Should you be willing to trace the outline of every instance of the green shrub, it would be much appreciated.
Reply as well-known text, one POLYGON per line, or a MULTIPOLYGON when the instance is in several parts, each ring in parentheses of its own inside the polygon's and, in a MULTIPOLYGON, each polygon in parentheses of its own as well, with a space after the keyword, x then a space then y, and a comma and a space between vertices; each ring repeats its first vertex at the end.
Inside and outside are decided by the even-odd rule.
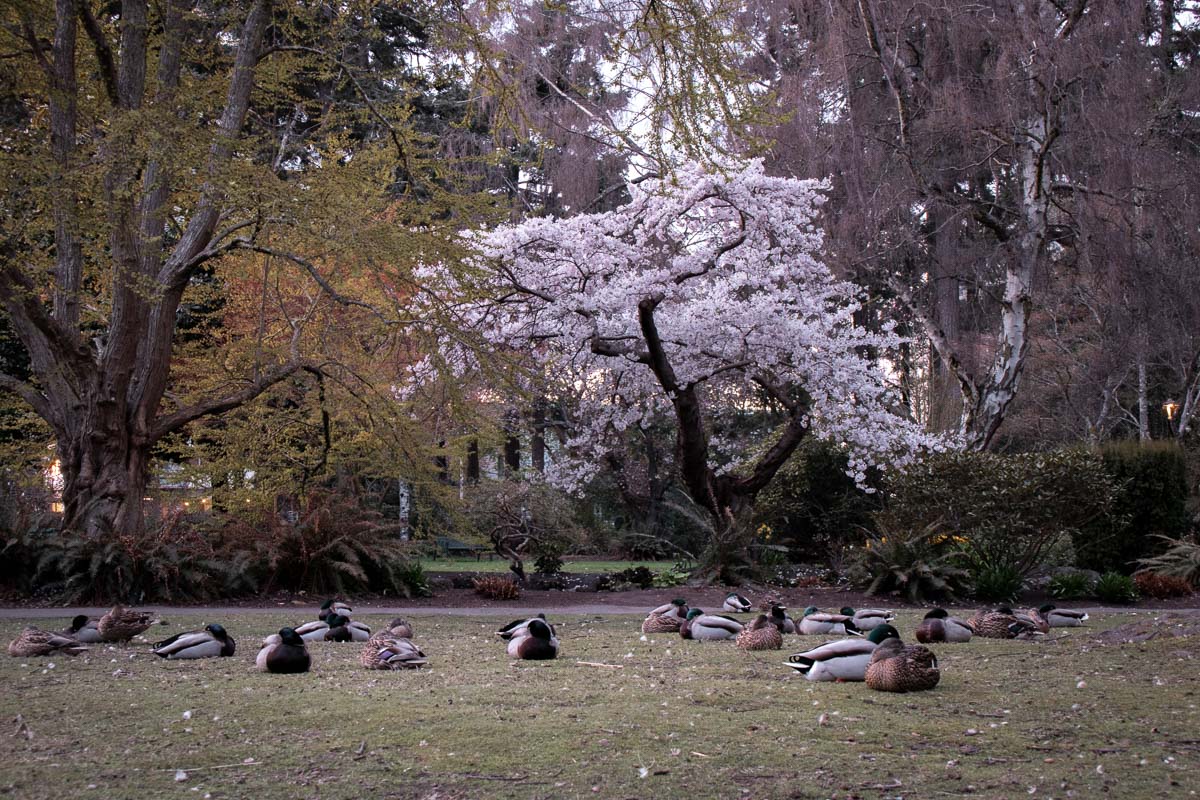
POLYGON ((902 595, 912 602, 935 600, 950 600, 964 593, 968 586, 969 573, 959 563, 961 556, 950 537, 931 526, 913 532, 891 529, 880 523, 881 533, 869 539, 862 548, 856 550, 849 572, 850 581, 866 588, 867 593, 872 595, 886 593, 902 595))
POLYGON ((1081 599, 1092 596, 1094 583, 1087 573, 1079 572, 1069 572, 1054 576, 1050 581, 1047 588, 1050 594, 1057 599, 1070 600, 1081 599))
POLYGON ((1193 586, 1200 585, 1200 544, 1192 537, 1177 539, 1160 536, 1168 545, 1166 551, 1156 556, 1139 559, 1138 564, 1139 570, 1149 570, 1159 574, 1179 578, 1187 581, 1193 586))
POLYGON ((953 532, 974 571, 1006 567, 1024 576, 1043 566, 1067 544, 1068 535, 1109 512, 1118 487, 1096 456, 1080 450, 1062 450, 1053 452, 1010 455, 991 453, 965 452, 936 454, 900 473, 889 476, 887 514, 899 528, 914 530, 938 523, 953 532))
POLYGON ((1119 572, 1112 571, 1103 574, 1095 583, 1094 590, 1096 597, 1103 602, 1115 604, 1127 604, 1136 602, 1139 598, 1138 590, 1134 579, 1119 572))
POLYGON ((684 563, 675 563, 671 568, 655 573, 652 583, 653 588, 670 588, 683 585, 688 579, 692 571, 692 567, 684 563))
POLYGON ((794 560, 808 562, 824 562, 847 546, 857 545, 860 540, 860 531, 871 524, 871 514, 879 509, 879 495, 864 493, 847 474, 847 456, 835 445, 815 438, 804 441, 770 483, 757 497, 752 525, 757 529, 767 525, 774 544, 786 546, 794 560))
POLYGON ((989 602, 1007 602, 1015 600, 1023 587, 1024 580, 1020 572, 1012 566, 1006 565, 998 565, 978 569, 972 573, 973 591, 975 598, 989 602))
POLYGON ((1138 561, 1161 553, 1165 546, 1156 537, 1181 537, 1187 533, 1190 523, 1187 510, 1187 469, 1185 456, 1177 445, 1165 442, 1143 443, 1130 442, 1106 445, 1098 450, 1105 470, 1119 486, 1111 514, 1074 532, 1077 566, 1102 572, 1115 571, 1127 574, 1134 572, 1138 561))

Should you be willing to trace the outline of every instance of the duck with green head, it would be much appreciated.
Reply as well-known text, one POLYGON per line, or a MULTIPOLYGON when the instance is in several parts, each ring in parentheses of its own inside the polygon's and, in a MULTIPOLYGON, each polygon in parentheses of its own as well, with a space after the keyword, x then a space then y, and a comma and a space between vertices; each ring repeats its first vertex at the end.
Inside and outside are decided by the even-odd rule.
POLYGON ((220 624, 208 624, 203 630, 179 633, 154 645, 153 654, 169 660, 179 660, 234 656, 236 642, 220 624))
POLYGON ((916 691, 932 690, 941 679, 937 660, 933 652, 921 645, 905 645, 899 638, 886 640, 878 645, 872 655, 864 678, 869 688, 881 691, 902 693, 916 691))
POLYGON ((276 634, 266 638, 256 658, 256 666, 261 671, 279 674, 291 674, 308 672, 311 665, 311 658, 307 650, 305 642, 297 633, 295 629, 284 627, 276 634))
POLYGON ((924 643, 944 642, 951 643, 965 643, 970 641, 975 632, 973 625, 969 622, 956 617, 950 616, 946 610, 941 608, 935 608, 926 614, 923 620, 916 629, 916 637, 919 642, 924 643))
POLYGON ((736 593, 728 594, 723 603, 722 610, 737 613, 747 613, 751 611, 752 605, 746 597, 736 593))
POLYGON ((70 625, 62 631, 62 634, 73 638, 78 642, 90 644, 103 642, 103 640, 98 629, 98 623, 87 615, 80 614, 74 617, 70 625))
POLYGON ((328 627, 323 636, 323 641, 342 642, 367 642, 371 637, 371 632, 368 626, 360 622, 354 621, 344 615, 332 614, 325 619, 328 627))
POLYGON ((797 630, 795 622, 786 613, 787 607, 778 603, 772 603, 770 610, 770 621, 779 629, 782 634, 796 634, 797 630))
POLYGON ((1082 611, 1058 608, 1052 604, 1045 604, 1038 609, 1038 614, 1045 620, 1049 627, 1074 627, 1083 626, 1090 616, 1082 611))
POLYGON ((560 646, 559 641, 553 633, 550 625, 544 620, 535 618, 529 621, 525 635, 521 636, 516 636, 509 641, 507 648, 508 655, 512 658, 526 660, 551 660, 558 657, 560 646))
POLYGON ((888 624, 894 621, 895 615, 893 611, 880 609, 861 609, 857 610, 847 605, 840 610, 840 614, 844 616, 850 616, 858 630, 869 631, 881 625, 888 624))
POLYGON ((352 614, 353 608, 341 601, 332 598, 324 601, 319 610, 318 619, 325 622, 330 615, 337 614, 348 617, 352 614))
POLYGON ((809 606, 805 611, 797 627, 799 633, 806 635, 844 635, 848 633, 855 633, 859 630, 853 619, 853 615, 825 613, 821 612, 814 606, 809 606))
POLYGON ((804 652, 791 655, 785 664, 803 675, 809 681, 863 681, 872 656, 878 645, 888 639, 899 639, 898 630, 889 624, 883 624, 872 629, 868 636, 843 639, 827 643, 804 652))
POLYGON ((743 630, 743 623, 726 616, 711 614, 705 614, 702 609, 691 608, 679 631, 682 638, 704 641, 713 641, 733 639, 743 630))

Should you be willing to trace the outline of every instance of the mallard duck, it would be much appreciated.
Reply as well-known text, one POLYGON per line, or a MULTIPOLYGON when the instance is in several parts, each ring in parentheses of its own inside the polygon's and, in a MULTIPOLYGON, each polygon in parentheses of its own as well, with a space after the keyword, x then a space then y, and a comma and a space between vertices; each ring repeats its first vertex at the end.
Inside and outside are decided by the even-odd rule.
POLYGON ((856 610, 851 607, 847 606, 840 609, 840 614, 851 616, 855 625, 860 631, 869 631, 879 626, 893 622, 895 618, 894 611, 879 609, 862 609, 856 610))
POLYGON ((343 602, 333 599, 328 599, 321 605, 318 616, 318 620, 326 621, 330 615, 337 614, 348 617, 352 614, 353 608, 343 602))
POLYGON ((781 649, 783 641, 782 634, 778 627, 764 614, 760 614, 736 636, 735 642, 737 647, 744 650, 758 650, 781 649))
POLYGON ((868 686, 875 690, 900 693, 933 689, 941 679, 937 659, 933 652, 921 645, 905 645, 899 638, 886 640, 876 647, 866 671, 865 680, 868 686))
POLYGON ((507 648, 508 655, 513 658, 527 660, 548 660, 557 658, 560 646, 558 638, 553 634, 551 627, 545 620, 535 618, 528 621, 525 635, 515 636, 509 641, 507 648))
POLYGON ((27 657, 48 656, 60 653, 73 656, 89 650, 77 640, 67 635, 43 630, 33 626, 27 626, 8 646, 8 653, 15 657, 27 657))
POLYGON ((1034 638, 1044 635, 1031 622, 1018 619, 1009 607, 1002 607, 994 610, 980 610, 971 618, 970 623, 976 635, 985 638, 1007 639, 1022 638, 1034 638))
POLYGON ((170 660, 193 659, 216 657, 231 657, 235 654, 236 642, 220 624, 209 624, 202 630, 179 633, 154 645, 154 654, 170 660))
POLYGON ((159 621, 149 612, 140 612, 117 605, 100 618, 97 628, 104 642, 125 642, 142 633, 159 621))
POLYGON ((331 614, 326 619, 327 629, 322 637, 324 641, 343 642, 367 642, 371 637, 371 632, 368 626, 360 622, 354 621, 347 617, 339 614, 331 614))
POLYGON ((311 658, 307 650, 305 642, 293 628, 282 628, 278 634, 267 637, 256 658, 256 665, 259 670, 274 673, 286 674, 307 672, 311 665, 311 658))
POLYGON ((679 631, 682 638, 706 641, 733 639, 744 629, 742 623, 729 617, 711 614, 705 614, 701 609, 691 608, 679 631))
POLYGON ((786 615, 786 606, 776 603, 771 605, 770 614, 770 621, 784 634, 795 634, 797 631, 795 623, 791 618, 786 615))
POLYGON ((641 628, 643 633, 670 633, 677 632, 686 616, 688 609, 686 602, 683 598, 677 598, 668 603, 653 609, 644 620, 641 628))
POLYGON ((809 681, 863 681, 871 658, 877 646, 887 639, 899 639, 899 633, 892 625, 884 623, 874 628, 866 638, 849 638, 830 642, 804 652, 791 655, 785 664, 804 675, 809 681))
MULTIPOLYGON (((508 641, 517 636, 523 636, 527 634, 527 627, 529 623, 535 619, 546 621, 545 613, 540 613, 533 618, 515 620, 507 625, 496 631, 496 635, 502 639, 508 641)), ((553 624, 551 628, 552 635, 556 635, 553 624)))
POLYGON ((811 606, 805 609, 804 614, 797 627, 799 633, 806 635, 841 635, 858 632, 858 628, 854 622, 852 615, 824 613, 819 611, 816 607, 811 606))
POLYGON ((293 628, 297 635, 306 642, 323 641, 325 636, 329 629, 329 624, 324 621, 319 620, 315 621, 307 622, 293 628))
POLYGON ((1081 626, 1090 618, 1086 612, 1076 610, 1060 609, 1051 604, 1045 604, 1038 609, 1038 613, 1048 623, 1049 627, 1076 627, 1081 626))
POLYGON ((89 616, 80 614, 74 617, 70 625, 61 632, 64 636, 70 636, 79 642, 88 644, 99 643, 103 641, 98 629, 96 620, 92 620, 89 616))
POLYGON ((382 631, 368 640, 360 654, 360 662, 365 668, 375 670, 393 670, 418 668, 427 664, 427 656, 407 637, 392 636, 382 631))
POLYGON ((926 614, 923 620, 916 629, 916 639, 922 643, 945 642, 952 643, 962 643, 969 642, 974 633, 974 628, 970 622, 951 616, 942 608, 935 608, 926 614))
POLYGON ((385 633, 395 638, 402 638, 411 639, 413 636, 413 629, 411 624, 403 618, 396 617, 392 620, 382 633, 385 633))
POLYGON ((752 605, 748 599, 736 593, 730 593, 725 599, 721 610, 738 613, 746 613, 752 610, 752 605))

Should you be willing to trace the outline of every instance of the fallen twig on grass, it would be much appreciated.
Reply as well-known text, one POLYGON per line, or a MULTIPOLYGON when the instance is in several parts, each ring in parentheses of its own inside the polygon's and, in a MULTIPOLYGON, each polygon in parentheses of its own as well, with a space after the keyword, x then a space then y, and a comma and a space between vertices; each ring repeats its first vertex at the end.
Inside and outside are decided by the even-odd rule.
POLYGON ((221 769, 239 767, 248 767, 262 765, 261 761, 252 760, 250 761, 193 768, 156 768, 160 771, 182 772, 189 773, 199 771, 221 769))
POLYGON ((579 665, 613 669, 624 669, 624 665, 617 665, 586 661, 577 660, 575 663, 579 665))

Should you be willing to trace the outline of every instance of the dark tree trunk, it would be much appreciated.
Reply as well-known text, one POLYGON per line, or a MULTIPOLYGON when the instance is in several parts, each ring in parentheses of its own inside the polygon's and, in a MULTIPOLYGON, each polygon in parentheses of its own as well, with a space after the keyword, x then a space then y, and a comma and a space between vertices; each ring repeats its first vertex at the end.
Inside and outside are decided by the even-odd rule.
POLYGON ((467 482, 472 483, 478 483, 480 479, 480 464, 479 445, 477 439, 471 439, 468 443, 467 447, 466 478, 467 482))

